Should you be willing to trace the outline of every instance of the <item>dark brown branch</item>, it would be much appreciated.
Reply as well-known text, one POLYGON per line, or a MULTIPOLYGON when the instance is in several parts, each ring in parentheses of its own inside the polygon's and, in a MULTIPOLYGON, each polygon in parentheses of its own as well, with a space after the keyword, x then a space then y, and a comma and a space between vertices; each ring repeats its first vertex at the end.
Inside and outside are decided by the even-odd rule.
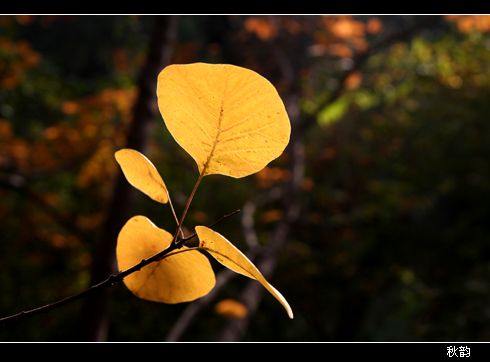
MULTIPOLYGON (((141 262, 126 270, 112 275, 103 281, 79 293, 56 302, 37 308, 27 311, 23 311, 17 314, 6 317, 0 319, 0 325, 4 326, 15 321, 36 315, 48 312, 52 310, 83 298, 95 292, 112 286, 116 283, 122 281, 127 276, 154 262, 161 260, 172 251, 180 248, 188 241, 197 236, 197 234, 193 234, 180 240, 176 243, 171 244, 164 250, 147 259, 143 259, 141 262)), ((240 209, 234 212, 224 216, 209 226, 210 228, 230 217, 240 212, 240 209)))
POLYGON ((0 319, 0 323, 4 326, 8 323, 13 322, 28 317, 48 312, 54 309, 73 302, 82 298, 94 292, 111 286, 118 282, 122 281, 125 277, 139 270, 145 266, 155 261, 163 259, 166 255, 177 248, 177 244, 168 246, 168 248, 148 259, 144 259, 138 264, 126 270, 115 275, 114 274, 105 280, 79 293, 56 302, 34 309, 27 311, 23 311, 14 315, 0 319))

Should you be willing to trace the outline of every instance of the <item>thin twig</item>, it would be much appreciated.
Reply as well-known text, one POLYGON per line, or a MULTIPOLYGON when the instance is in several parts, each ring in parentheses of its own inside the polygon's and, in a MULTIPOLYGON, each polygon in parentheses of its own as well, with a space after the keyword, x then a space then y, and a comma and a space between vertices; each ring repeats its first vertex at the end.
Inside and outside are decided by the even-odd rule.
POLYGON ((171 200, 170 195, 167 190, 168 201, 173 215, 176 222, 181 235, 181 238, 184 238, 184 234, 182 229, 183 228, 179 227, 179 221, 174 208, 171 200))
MULTIPOLYGON (((188 241, 192 239, 197 236, 197 233, 195 233, 182 239, 175 243, 176 247, 172 250, 179 248, 180 248, 188 241)), ((224 216, 207 227, 211 228, 217 224, 230 217, 240 212, 242 210, 237 210, 232 213, 224 216)), ((158 261, 162 259, 165 255, 166 254, 162 254, 160 259, 156 259, 155 261, 158 261)))
POLYGON ((179 224, 178 222, 178 227, 171 243, 171 245, 176 244, 179 231, 181 228, 186 215, 193 198, 200 183, 204 175, 205 174, 201 173, 190 195, 184 210, 181 217, 179 224))

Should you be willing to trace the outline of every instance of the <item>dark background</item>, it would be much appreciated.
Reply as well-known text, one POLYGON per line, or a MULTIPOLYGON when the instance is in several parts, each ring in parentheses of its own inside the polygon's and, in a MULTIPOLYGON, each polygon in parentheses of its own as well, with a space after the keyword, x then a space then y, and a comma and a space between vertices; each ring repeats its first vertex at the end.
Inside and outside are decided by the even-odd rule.
MULTIPOLYGON (((85 290, 98 279, 108 277, 113 267, 114 231, 132 215, 142 214, 173 234, 175 223, 167 205, 159 205, 143 194, 116 187, 120 172, 113 155, 119 149, 135 143, 159 169, 179 215, 199 175, 194 161, 176 144, 157 111, 153 92, 156 73, 169 63, 229 63, 253 69, 271 81, 283 99, 293 124, 291 143, 284 154, 259 173, 239 180, 213 174, 202 181, 184 225, 190 233, 196 225, 207 225, 238 209, 242 212, 215 227, 241 250, 252 254, 254 262, 291 305, 296 317, 290 321, 281 305, 256 282, 238 275, 216 288, 212 294, 193 303, 168 305, 139 300, 120 282, 104 293, 0 327, 0 341, 168 341, 488 341, 490 337, 490 120, 490 41, 488 16, 184 16, 157 18, 153 16, 32 16, 0 16, 0 318, 36 308, 85 290), (215 312, 215 305, 226 298, 243 302, 250 310, 246 319, 229 319, 215 312)), ((212 260, 218 279, 230 274, 212 260)))

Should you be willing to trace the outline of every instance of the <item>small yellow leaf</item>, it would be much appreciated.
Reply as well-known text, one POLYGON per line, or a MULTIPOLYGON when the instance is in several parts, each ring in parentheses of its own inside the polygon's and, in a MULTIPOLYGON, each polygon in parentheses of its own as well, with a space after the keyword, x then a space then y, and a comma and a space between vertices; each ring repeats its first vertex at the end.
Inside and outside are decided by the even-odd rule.
POLYGON ((248 312, 247 308, 244 304, 232 299, 224 299, 217 303, 214 308, 215 312, 225 318, 236 319, 241 319, 246 316, 248 312))
POLYGON ((129 183, 136 188, 146 194, 152 199, 161 203, 168 203, 168 191, 160 175, 154 165, 142 154, 136 150, 128 149, 121 149, 115 153, 116 159, 129 183))
MULTIPOLYGON (((124 278, 124 282, 130 291, 140 298, 153 301, 173 304, 191 301, 206 295, 215 285, 215 276, 207 257, 196 250, 188 250, 184 247, 178 250, 173 251, 161 260, 150 264, 124 278)), ((135 216, 127 222, 120 232, 116 249, 118 268, 123 271, 129 268, 167 248, 173 239, 172 235, 166 231, 155 226, 150 220, 143 216, 135 216)))
POLYGON ((171 65, 162 70, 158 78, 157 92, 159 108, 167 127, 177 143, 193 157, 197 164, 201 175, 221 174, 237 178, 243 177, 259 171, 272 161, 282 154, 289 141, 291 125, 283 103, 274 86, 265 78, 253 71, 232 65, 195 63, 183 65, 171 65))
POLYGON ((200 241, 200 247, 208 252, 219 262, 228 268, 236 272, 257 280, 283 305, 291 319, 293 318, 293 313, 285 298, 271 285, 267 281, 251 261, 239 250, 225 238, 221 235, 213 230, 203 226, 198 226, 195 228, 200 241))

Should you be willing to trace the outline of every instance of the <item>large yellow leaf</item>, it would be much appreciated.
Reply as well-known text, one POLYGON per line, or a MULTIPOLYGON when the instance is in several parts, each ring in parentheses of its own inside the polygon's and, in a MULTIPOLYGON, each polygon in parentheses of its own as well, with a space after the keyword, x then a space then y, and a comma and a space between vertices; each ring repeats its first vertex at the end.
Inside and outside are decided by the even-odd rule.
POLYGON ((183 65, 170 65, 159 74, 157 90, 159 108, 168 129, 175 139, 196 161, 201 175, 222 174, 237 178, 246 176, 259 171, 283 152, 289 141, 291 128, 289 119, 282 101, 273 85, 262 76, 253 71, 232 65, 195 63, 183 65))
POLYGON ((128 149, 123 149, 115 152, 115 157, 129 183, 133 186, 146 194, 154 200, 163 203, 168 203, 168 191, 160 175, 154 166, 146 157, 136 150, 128 149))
MULTIPOLYGON (((179 303, 191 301, 206 295, 215 285, 215 276, 207 257, 196 250, 187 250, 183 248, 172 252, 161 260, 150 264, 124 278, 124 282, 130 291, 140 298, 165 303, 179 303)), ((148 219, 143 216, 135 216, 129 220, 121 230, 118 239, 116 252, 117 256, 118 268, 123 271, 154 255, 168 247, 172 240, 172 235, 164 230, 157 227, 148 219)))
POLYGON ((195 229, 200 241, 200 247, 208 252, 219 262, 228 268, 236 272, 257 280, 281 303, 286 310, 290 318, 293 318, 293 313, 288 303, 281 293, 274 288, 262 275, 252 262, 238 249, 225 238, 221 235, 213 230, 203 226, 197 226, 195 229))

